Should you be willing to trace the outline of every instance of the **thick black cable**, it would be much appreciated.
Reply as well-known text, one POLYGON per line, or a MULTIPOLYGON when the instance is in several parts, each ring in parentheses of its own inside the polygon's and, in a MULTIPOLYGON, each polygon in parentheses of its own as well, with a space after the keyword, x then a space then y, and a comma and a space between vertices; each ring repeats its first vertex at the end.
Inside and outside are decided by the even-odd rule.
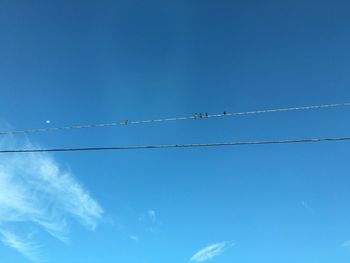
POLYGON ((237 146, 250 145, 258 145, 279 144, 302 143, 320 142, 329 141, 346 141, 350 140, 350 137, 339 137, 337 138, 323 138, 301 139, 282 140, 260 141, 239 141, 231 142, 215 143, 193 144, 181 144, 159 145, 151 145, 129 146, 124 146, 102 147, 92 147, 70 148, 65 148, 31 149, 4 149, 0 150, 0 153, 29 153, 52 152, 63 152, 86 151, 97 151, 120 150, 130 150, 153 149, 180 148, 187 148, 210 147, 237 146))

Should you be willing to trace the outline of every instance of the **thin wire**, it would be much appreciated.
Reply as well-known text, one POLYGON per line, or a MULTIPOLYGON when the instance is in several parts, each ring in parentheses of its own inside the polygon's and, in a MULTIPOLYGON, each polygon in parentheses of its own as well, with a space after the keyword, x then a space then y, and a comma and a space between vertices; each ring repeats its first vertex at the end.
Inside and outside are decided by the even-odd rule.
POLYGON ((284 140, 262 141, 238 141, 232 142, 214 143, 192 144, 182 144, 160 145, 152 145, 130 146, 125 146, 103 147, 93 147, 71 148, 62 148, 40 149, 18 149, 0 150, 0 153, 28 153, 51 152, 62 152, 85 151, 95 151, 118 150, 130 150, 153 149, 178 148, 187 148, 210 147, 237 146, 250 145, 279 144, 302 143, 320 142, 329 141, 349 141, 350 137, 339 137, 337 138, 323 138, 301 139, 284 140))
POLYGON ((304 106, 300 107, 280 108, 275 109, 261 110, 241 112, 235 112, 233 113, 225 112, 218 114, 198 113, 193 114, 195 115, 178 117, 168 118, 154 119, 134 121, 125 120, 121 122, 104 123, 94 124, 90 124, 76 125, 60 127, 39 128, 22 130, 6 131, 0 132, 0 135, 12 135, 24 133, 31 133, 44 132, 77 129, 97 128, 104 127, 114 127, 120 125, 126 126, 136 124, 147 124, 163 122, 185 120, 216 118, 233 116, 237 116, 257 114, 279 112, 297 111, 306 110, 310 110, 326 108, 330 108, 350 106, 350 102, 345 103, 325 104, 320 105, 304 106))

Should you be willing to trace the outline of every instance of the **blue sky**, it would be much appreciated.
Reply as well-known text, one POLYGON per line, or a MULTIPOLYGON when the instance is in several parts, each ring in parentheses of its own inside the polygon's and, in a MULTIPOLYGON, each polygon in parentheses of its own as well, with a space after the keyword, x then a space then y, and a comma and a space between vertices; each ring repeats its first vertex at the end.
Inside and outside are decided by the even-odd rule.
MULTIPOLYGON (((187 115, 197 112, 230 112, 350 101, 350 15, 350 3, 343 1, 155 1, 25 1, 1 0, 0 5, 0 130, 58 126, 187 115)), ((350 233, 349 148, 346 142, 312 144, 268 145, 226 148, 153 150, 138 151, 0 155, 0 262, 86 262, 163 263, 196 262, 239 263, 262 262, 309 263, 348 262, 350 258, 350 233)), ((98 129, 77 130, 6 137, 0 139, 0 147, 69 147, 218 142, 225 141, 350 136, 350 125, 346 120, 350 109, 343 108, 302 112, 276 113, 241 117, 98 129)))

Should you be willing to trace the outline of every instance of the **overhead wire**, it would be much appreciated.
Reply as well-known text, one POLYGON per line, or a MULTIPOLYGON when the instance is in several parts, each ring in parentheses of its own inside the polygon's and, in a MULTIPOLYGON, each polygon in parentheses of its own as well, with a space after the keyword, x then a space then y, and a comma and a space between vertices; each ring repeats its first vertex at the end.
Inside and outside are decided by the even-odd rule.
POLYGON ((69 148, 59 148, 37 149, 4 149, 0 150, 0 153, 29 153, 52 152, 66 152, 89 151, 99 151, 122 150, 131 150, 154 149, 158 149, 181 148, 189 148, 212 147, 234 146, 255 145, 263 145, 280 144, 303 143, 322 142, 329 141, 327 142, 344 141, 349 141, 350 137, 338 137, 334 138, 328 138, 290 139, 286 140, 254 141, 239 141, 216 143, 180 144, 158 145, 149 145, 127 146, 99 147, 91 147, 69 148))
POLYGON ((126 120, 119 122, 88 124, 66 126, 60 127, 56 127, 38 128, 18 130, 8 131, 0 131, 0 135, 12 135, 28 133, 34 133, 66 130, 79 129, 97 128, 106 127, 114 127, 120 125, 124 126, 140 124, 148 124, 173 121, 202 119, 217 118, 234 116, 238 116, 258 114, 278 112, 298 111, 309 110, 350 106, 350 101, 345 103, 323 104, 319 105, 303 106, 299 107, 279 108, 274 109, 260 110, 240 112, 232 112, 232 113, 224 111, 223 113, 214 114, 202 113, 196 113, 189 116, 185 116, 165 118, 142 120, 138 120, 134 121, 126 120))

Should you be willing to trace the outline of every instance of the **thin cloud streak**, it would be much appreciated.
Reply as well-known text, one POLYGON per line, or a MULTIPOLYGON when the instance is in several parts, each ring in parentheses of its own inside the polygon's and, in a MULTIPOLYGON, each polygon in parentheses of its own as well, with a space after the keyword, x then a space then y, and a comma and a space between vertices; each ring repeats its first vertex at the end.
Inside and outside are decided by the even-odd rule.
POLYGON ((212 244, 202 249, 196 253, 191 257, 189 261, 192 262, 203 262, 211 259, 218 256, 224 252, 224 251, 230 247, 235 245, 234 243, 230 242, 225 242, 226 241, 223 242, 212 244))
POLYGON ((344 247, 350 247, 350 240, 348 240, 341 245, 344 247))
POLYGON ((134 235, 130 235, 129 237, 131 240, 138 241, 140 240, 139 236, 134 235))
MULTIPOLYGON (((0 222, 2 241, 5 244, 15 249, 29 259, 33 261, 37 261, 35 255, 39 247, 34 245, 26 236, 33 228, 44 230, 52 236, 64 242, 69 241, 69 227, 73 220, 78 222, 89 230, 94 231, 101 220, 103 215, 103 209, 90 195, 76 179, 72 173, 68 171, 63 171, 52 157, 46 154, 24 155, 18 154, 0 155, 0 222), (17 226, 23 229, 28 229, 28 233, 21 231, 20 235, 13 231, 17 226)), ((0 146, 12 146, 13 142, 7 142, 1 141, 0 146)))

